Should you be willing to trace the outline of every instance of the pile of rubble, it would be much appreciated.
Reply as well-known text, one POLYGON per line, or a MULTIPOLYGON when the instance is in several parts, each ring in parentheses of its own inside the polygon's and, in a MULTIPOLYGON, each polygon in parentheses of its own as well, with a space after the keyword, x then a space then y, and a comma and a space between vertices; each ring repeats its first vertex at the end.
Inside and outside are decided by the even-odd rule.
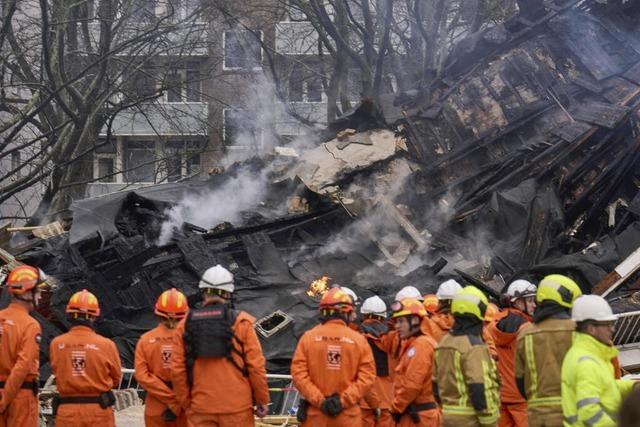
MULTIPOLYGON (((257 326, 272 374, 287 372, 297 337, 316 321, 317 296, 307 288, 312 282, 345 284, 367 297, 375 293, 389 299, 399 288, 411 283, 427 293, 448 277, 474 283, 496 297, 507 282, 522 276, 534 280, 552 271, 574 277, 587 293, 608 278, 608 274, 640 246, 640 130, 637 111, 640 106, 640 22, 634 13, 614 13, 596 1, 547 1, 544 8, 475 34, 461 43, 448 60, 443 77, 427 87, 373 101, 365 100, 354 112, 331 124, 313 149, 278 148, 272 157, 239 163, 205 181, 165 184, 75 202, 69 232, 33 239, 13 247, 3 257, 38 264, 59 284, 38 316, 45 326, 44 350, 50 338, 67 327, 62 306, 73 292, 86 287, 100 298, 104 316, 97 329, 117 342, 125 366, 131 366, 136 338, 155 323, 151 308, 159 292, 175 285, 196 301, 198 276, 217 262, 229 267, 237 279, 237 305, 261 319, 257 326), (189 222, 195 208, 200 223, 189 222)), ((639 273, 635 264, 624 277, 626 285, 615 292, 618 310, 639 310, 633 299, 639 273)))

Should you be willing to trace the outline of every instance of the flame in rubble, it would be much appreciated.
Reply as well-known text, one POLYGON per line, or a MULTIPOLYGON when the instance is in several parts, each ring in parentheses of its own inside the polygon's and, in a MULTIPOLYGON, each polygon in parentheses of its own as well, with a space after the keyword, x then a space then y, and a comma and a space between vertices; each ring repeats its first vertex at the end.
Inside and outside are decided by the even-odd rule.
POLYGON ((321 298, 329 289, 329 282, 331 278, 327 276, 323 276, 315 280, 309 285, 307 292, 306 292, 308 296, 316 298, 321 298))

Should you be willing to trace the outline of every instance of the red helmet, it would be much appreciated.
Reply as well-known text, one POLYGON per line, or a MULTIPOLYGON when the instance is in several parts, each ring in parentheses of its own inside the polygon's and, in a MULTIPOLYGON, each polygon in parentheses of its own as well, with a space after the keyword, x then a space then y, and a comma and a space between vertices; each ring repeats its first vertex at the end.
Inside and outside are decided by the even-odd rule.
POLYGON ((21 295, 38 287, 46 280, 46 277, 40 269, 27 265, 21 265, 11 270, 7 278, 6 284, 9 291, 14 295, 21 295))
POLYGON ((184 294, 175 288, 171 288, 160 295, 155 305, 155 314, 162 317, 180 319, 184 318, 189 310, 187 298, 184 294))
POLYGON ((73 294, 68 303, 65 312, 71 314, 81 314, 96 317, 100 315, 99 303, 97 297, 93 294, 85 289, 74 294, 73 294))
POLYGON ((349 313, 353 311, 353 303, 352 298, 339 287, 334 287, 336 288, 332 288, 323 295, 320 302, 320 306, 321 310, 332 309, 336 310, 343 313, 349 313))
POLYGON ((424 295, 424 299, 423 303, 425 308, 429 314, 434 314, 438 311, 439 305, 439 301, 438 297, 434 294, 426 294, 428 295, 424 295))
POLYGON ((427 312, 422 302, 416 299, 408 298, 399 302, 398 307, 391 307, 396 309, 391 317, 395 318, 409 316, 416 316, 422 318, 426 316, 427 312))

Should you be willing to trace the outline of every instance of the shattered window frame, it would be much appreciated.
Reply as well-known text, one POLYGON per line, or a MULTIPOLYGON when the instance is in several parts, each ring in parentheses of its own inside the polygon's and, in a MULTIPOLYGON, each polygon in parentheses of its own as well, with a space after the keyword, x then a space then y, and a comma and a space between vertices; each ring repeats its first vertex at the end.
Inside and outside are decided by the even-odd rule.
POLYGON ((228 71, 259 71, 263 69, 264 54, 261 42, 264 36, 262 31, 258 31, 260 38, 260 43, 256 41, 253 33, 248 30, 225 30, 222 34, 223 66, 223 70, 228 71), (237 44, 234 48, 243 52, 235 54, 232 54, 228 51, 232 48, 229 45, 230 35, 234 35, 237 44), (248 54, 255 53, 256 58, 250 58, 248 54), (245 34, 249 37, 237 37, 241 34, 245 34), (257 47, 256 52, 249 51, 254 47, 257 47), (249 46, 254 42, 258 46, 249 46), (257 58, 259 52, 259 59, 257 58))

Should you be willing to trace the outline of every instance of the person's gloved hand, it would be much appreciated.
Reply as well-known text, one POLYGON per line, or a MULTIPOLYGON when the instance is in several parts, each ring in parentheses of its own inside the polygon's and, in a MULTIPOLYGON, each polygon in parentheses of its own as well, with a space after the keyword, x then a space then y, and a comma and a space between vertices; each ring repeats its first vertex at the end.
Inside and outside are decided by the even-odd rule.
POLYGON ((512 313, 507 316, 499 321, 497 325, 498 329, 506 333, 513 333, 517 332, 522 324, 526 322, 526 319, 522 316, 512 313))
POLYGON ((162 414, 162 417, 165 422, 173 422, 177 420, 177 416, 171 409, 167 408, 162 414))
POLYGON ((268 405, 257 405, 255 411, 255 415, 259 418, 263 418, 268 414, 269 410, 269 409, 268 405))
POLYGON ((340 401, 339 395, 336 393, 326 398, 322 404, 321 407, 322 412, 332 417, 337 417, 344 409, 340 401))

